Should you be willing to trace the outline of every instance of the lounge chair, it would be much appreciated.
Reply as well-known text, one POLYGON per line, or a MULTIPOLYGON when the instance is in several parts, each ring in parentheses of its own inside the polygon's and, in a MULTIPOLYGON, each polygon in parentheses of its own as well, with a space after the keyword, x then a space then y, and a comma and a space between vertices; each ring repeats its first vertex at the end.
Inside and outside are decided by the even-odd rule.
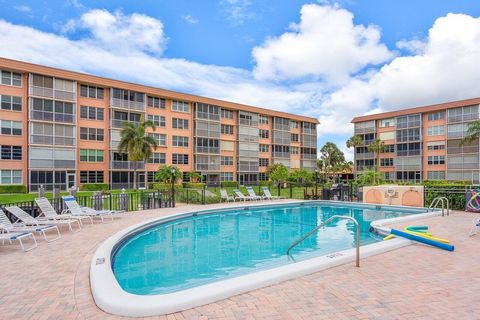
POLYGON ((233 196, 229 195, 228 194, 226 190, 224 189, 220 189, 221 200, 222 202, 224 201, 226 202, 230 201, 235 202, 235 198, 233 196))
POLYGON ((25 225, 30 226, 36 226, 57 225, 55 226, 64 225, 68 225, 69 231, 76 232, 81 231, 81 222, 77 219, 60 219, 56 220, 48 219, 41 217, 34 218, 30 215, 17 206, 12 206, 4 208, 17 218, 22 221, 25 225), (74 231, 72 224, 78 224, 78 230, 74 231))
POLYGON ((2 245, 4 245, 6 239, 7 240, 8 240, 11 245, 13 241, 17 240, 20 244, 22 249, 26 252, 31 250, 37 247, 37 243, 33 233, 29 232, 9 232, 6 227, 2 224, 0 224, 0 238, 2 241, 2 245), (24 245, 22 239, 26 238, 31 237, 33 241, 33 245, 27 248, 26 249, 24 245))
POLYGON ((112 222, 114 219, 114 215, 122 213, 123 211, 96 210, 86 207, 81 207, 73 196, 63 196, 62 198, 68 208, 63 211, 63 214, 69 213, 73 217, 77 216, 81 217, 82 216, 87 216, 91 219, 96 218, 100 218, 103 223, 105 217, 109 217, 112 222))
POLYGON ((478 231, 479 229, 480 231, 480 218, 474 218, 473 223, 473 225, 469 235, 472 236, 476 235, 478 231))
POLYGON ((60 238, 60 232, 57 226, 55 225, 33 226, 29 226, 24 223, 18 221, 19 219, 13 223, 10 220, 2 209, 0 209, 0 224, 2 224, 4 229, 10 232, 35 232, 40 233, 44 236, 45 241, 50 242, 54 241, 60 238), (57 234, 57 238, 49 239, 45 232, 50 230, 56 230, 57 234))
POLYGON ((93 225, 93 220, 90 216, 86 215, 78 215, 66 214, 62 212, 62 214, 58 214, 47 198, 36 198, 35 201, 41 211, 41 215, 47 219, 52 220, 78 220, 83 227, 82 219, 88 219, 93 225))
POLYGON ((254 190, 251 186, 247 186, 246 189, 250 197, 254 200, 262 200, 267 198, 265 196, 261 196, 257 195, 256 194, 254 190))
POLYGON ((234 198, 236 200, 241 200, 243 201, 252 200, 254 199, 249 196, 245 196, 240 190, 236 189, 233 190, 233 191, 235 195, 234 198))
POLYGON ((272 195, 268 187, 262 187, 262 190, 266 199, 270 200, 283 199, 285 198, 281 196, 272 196, 272 195))

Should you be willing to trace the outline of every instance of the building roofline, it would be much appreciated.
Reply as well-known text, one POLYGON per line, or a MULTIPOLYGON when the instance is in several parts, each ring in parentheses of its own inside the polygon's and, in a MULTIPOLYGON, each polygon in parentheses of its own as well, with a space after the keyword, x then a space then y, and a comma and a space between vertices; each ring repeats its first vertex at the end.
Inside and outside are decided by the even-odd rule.
POLYGON ((404 109, 375 114, 356 117, 352 119, 351 123, 363 122, 365 121, 376 120, 410 114, 415 113, 420 113, 436 111, 443 110, 450 108, 466 106, 471 105, 480 104, 480 97, 474 98, 454 101, 424 106, 408 108, 404 109))
POLYGON ((13 71, 37 73, 55 77, 73 80, 87 84, 98 85, 142 92, 148 94, 160 96, 172 99, 176 99, 191 102, 196 102, 219 105, 219 106, 236 110, 249 111, 274 116, 286 117, 294 120, 314 123, 318 124, 319 120, 315 118, 278 111, 273 110, 266 108, 257 107, 223 100, 205 97, 163 89, 147 85, 143 85, 130 82, 92 75, 84 73, 46 66, 0 57, 0 67, 9 69, 13 71))

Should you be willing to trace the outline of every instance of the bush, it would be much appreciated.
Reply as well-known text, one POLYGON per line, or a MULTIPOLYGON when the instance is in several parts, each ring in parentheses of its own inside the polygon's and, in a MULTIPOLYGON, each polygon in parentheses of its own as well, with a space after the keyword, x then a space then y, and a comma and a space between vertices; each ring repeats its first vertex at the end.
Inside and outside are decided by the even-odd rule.
POLYGON ((22 185, 0 185, 0 194, 19 193, 26 193, 26 186, 22 185))
POLYGON ((80 190, 83 191, 104 191, 108 190, 109 187, 108 184, 104 183, 85 183, 80 186, 80 190))
POLYGON ((220 186, 223 188, 234 187, 238 187, 238 182, 234 181, 224 181, 220 183, 220 186))
POLYGON ((468 182, 462 181, 450 182, 441 180, 437 181, 424 181, 425 191, 425 206, 428 207, 433 200, 437 197, 446 197, 449 201, 451 209, 458 210, 463 210, 465 207, 465 192, 468 188, 467 189, 468 182))
MULTIPOLYGON (((148 189, 163 190, 170 191, 172 186, 171 183, 149 183, 148 185, 148 189)), ((183 188, 181 184, 175 184, 175 190, 183 188)))
POLYGON ((203 189, 205 185, 205 183, 196 183, 188 182, 184 182, 183 184, 182 182, 183 188, 199 189, 203 189))

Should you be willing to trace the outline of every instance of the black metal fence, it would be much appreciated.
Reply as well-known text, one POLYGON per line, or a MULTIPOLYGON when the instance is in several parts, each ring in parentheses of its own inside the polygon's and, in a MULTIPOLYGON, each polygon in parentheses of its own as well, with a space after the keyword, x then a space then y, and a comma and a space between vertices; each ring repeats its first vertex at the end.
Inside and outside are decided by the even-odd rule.
POLYGON ((478 190, 480 187, 480 185, 467 185, 463 186, 424 186, 424 197, 425 207, 428 207, 431 203, 436 197, 446 197, 449 201, 451 209, 458 210, 464 210, 466 202, 466 193, 471 190, 478 190))
MULTIPOLYGON (((92 208, 96 210, 110 210, 115 211, 119 210, 126 211, 131 211, 151 209, 173 207, 174 205, 171 192, 167 191, 142 191, 140 192, 112 194, 102 194, 86 196, 76 196, 77 202, 82 206, 92 208)), ((34 217, 36 217, 40 214, 40 210, 34 200, 30 201, 14 202, 11 203, 0 204, 0 208, 4 209, 5 207, 14 206, 18 206, 19 207, 34 217)), ((49 199, 52 205, 59 214, 66 208, 62 198, 57 198, 55 199, 49 199)))

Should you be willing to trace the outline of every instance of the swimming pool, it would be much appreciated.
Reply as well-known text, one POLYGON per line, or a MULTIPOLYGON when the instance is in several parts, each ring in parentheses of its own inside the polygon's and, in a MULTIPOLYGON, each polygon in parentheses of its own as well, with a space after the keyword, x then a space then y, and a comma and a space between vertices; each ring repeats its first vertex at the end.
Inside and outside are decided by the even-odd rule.
MULTIPOLYGON (((106 251, 98 250, 92 263, 91 272, 92 291, 98 306, 106 311, 123 315, 144 316, 176 311, 221 299, 226 297, 304 274, 315 272, 324 268, 353 260, 353 248, 356 244, 354 223, 346 220, 335 220, 302 242, 287 256, 286 251, 293 242, 333 215, 343 215, 355 218, 359 222, 362 257, 369 255, 369 248, 381 248, 385 243, 378 243, 382 238, 369 231, 371 222, 386 219, 398 219, 407 216, 428 214, 426 209, 319 201, 262 205, 243 205, 239 207, 185 213, 177 216, 154 220, 133 227, 112 239, 106 251), (113 291, 119 294, 117 301, 104 295, 99 299, 99 290, 102 286, 111 296, 113 291), (101 274, 108 276, 110 284, 103 278, 99 278, 101 274), (116 311, 111 311, 113 303, 116 311)), ((400 246, 401 241, 387 241, 390 247, 400 246)))

